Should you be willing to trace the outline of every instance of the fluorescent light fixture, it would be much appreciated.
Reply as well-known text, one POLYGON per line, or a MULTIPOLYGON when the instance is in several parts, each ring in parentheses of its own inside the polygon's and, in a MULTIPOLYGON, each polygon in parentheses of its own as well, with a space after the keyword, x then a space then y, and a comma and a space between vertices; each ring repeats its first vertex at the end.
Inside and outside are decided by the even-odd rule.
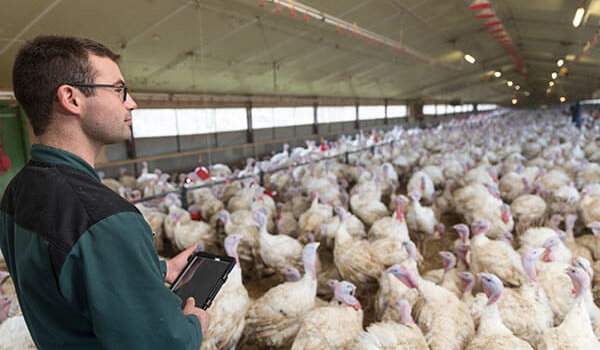
POLYGON ((464 59, 468 62, 472 64, 476 61, 474 57, 469 54, 465 54, 464 57, 464 59))
POLYGON ((558 59, 557 61, 557 65, 558 67, 562 67, 564 64, 564 59, 560 58, 562 59, 558 59))
POLYGON ((511 81, 507 81, 507 86, 512 87, 513 86, 513 82, 511 81))
POLYGON ((584 16, 585 10, 583 7, 578 7, 574 16, 572 24, 576 28, 580 26, 584 16))
POLYGON ((515 90, 520 90, 520 86, 518 85, 516 85, 515 88, 515 90))
POLYGON ((516 105, 518 101, 517 100, 516 98, 513 98, 511 102, 512 102, 513 105, 516 105))
POLYGON ((560 102, 562 103, 566 101, 566 98, 563 96, 560 97, 560 102))
POLYGON ((558 77, 558 73, 556 72, 552 72, 551 75, 552 79, 556 79, 558 77))
POLYGON ((564 58, 568 61, 572 61, 575 60, 576 56, 572 54, 568 55, 564 58))
POLYGON ((503 75, 502 74, 500 71, 496 71, 495 70, 494 75, 496 78, 499 78, 503 75))
POLYGON ((550 81, 549 84, 550 87, 554 86, 554 82, 552 81, 550 81))

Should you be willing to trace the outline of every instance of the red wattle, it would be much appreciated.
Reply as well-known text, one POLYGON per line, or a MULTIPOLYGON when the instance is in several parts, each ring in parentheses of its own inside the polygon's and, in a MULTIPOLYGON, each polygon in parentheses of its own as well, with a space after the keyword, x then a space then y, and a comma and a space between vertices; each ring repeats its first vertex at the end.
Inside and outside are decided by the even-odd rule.
POLYGON ((544 253, 543 257, 543 261, 546 262, 552 262, 552 259, 550 257, 550 250, 546 250, 544 253))

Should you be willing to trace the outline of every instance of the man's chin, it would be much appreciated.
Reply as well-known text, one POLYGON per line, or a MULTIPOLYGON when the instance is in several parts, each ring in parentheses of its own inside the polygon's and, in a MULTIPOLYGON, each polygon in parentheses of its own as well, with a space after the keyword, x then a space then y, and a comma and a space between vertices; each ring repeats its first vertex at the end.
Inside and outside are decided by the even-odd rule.
POLYGON ((121 142, 129 140, 132 136, 132 131, 130 127, 127 127, 127 128, 123 134, 120 141, 118 142, 121 142))
POLYGON ((121 143, 130 139, 131 137, 131 133, 129 132, 123 132, 121 136, 120 134, 120 137, 116 137, 109 140, 105 140, 104 144, 108 145, 109 144, 116 144, 121 143))

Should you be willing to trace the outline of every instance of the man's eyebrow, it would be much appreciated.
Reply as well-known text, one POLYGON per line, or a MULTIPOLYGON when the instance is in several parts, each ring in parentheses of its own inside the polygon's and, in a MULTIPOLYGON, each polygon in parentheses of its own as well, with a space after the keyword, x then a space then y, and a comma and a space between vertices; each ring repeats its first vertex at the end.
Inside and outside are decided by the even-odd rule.
POLYGON ((121 79, 117 80, 114 84, 115 85, 126 85, 124 81, 121 79))

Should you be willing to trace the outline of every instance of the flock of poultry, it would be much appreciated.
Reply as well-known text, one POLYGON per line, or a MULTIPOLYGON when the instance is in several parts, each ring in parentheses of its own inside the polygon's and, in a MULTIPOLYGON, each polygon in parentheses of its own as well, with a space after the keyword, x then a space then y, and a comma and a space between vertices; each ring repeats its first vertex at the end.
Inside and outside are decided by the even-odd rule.
MULTIPOLYGON (((600 310, 595 303, 600 294, 600 124, 576 130, 559 111, 501 113, 445 123, 431 129, 375 131, 369 136, 343 137, 323 148, 308 140, 306 146, 280 152, 260 162, 249 159, 244 169, 233 171, 221 163, 210 167, 211 180, 227 180, 221 185, 187 191, 187 201, 193 205, 183 210, 179 196, 173 192, 162 199, 136 203, 154 233, 157 252, 166 254, 198 244, 211 253, 232 255, 238 263, 210 308, 211 325, 204 335, 202 349, 268 348, 293 349, 545 349, 600 349, 600 310), (251 178, 240 182, 234 179, 277 168, 285 169, 266 176, 264 188, 251 178), (373 150, 349 154, 348 165, 341 160, 318 161, 324 157, 374 146, 373 150), (272 288, 258 294, 248 288, 258 283, 272 288)), ((206 182, 195 172, 174 177, 178 182, 169 182, 170 175, 145 168, 137 179, 122 173, 119 179, 103 179, 105 184, 131 202, 185 186, 192 187, 206 182)), ((0 301, 0 340, 9 332, 4 325, 20 313, 6 295, 0 301)), ((10 278, 2 274, 4 289, 10 289, 10 278)))

